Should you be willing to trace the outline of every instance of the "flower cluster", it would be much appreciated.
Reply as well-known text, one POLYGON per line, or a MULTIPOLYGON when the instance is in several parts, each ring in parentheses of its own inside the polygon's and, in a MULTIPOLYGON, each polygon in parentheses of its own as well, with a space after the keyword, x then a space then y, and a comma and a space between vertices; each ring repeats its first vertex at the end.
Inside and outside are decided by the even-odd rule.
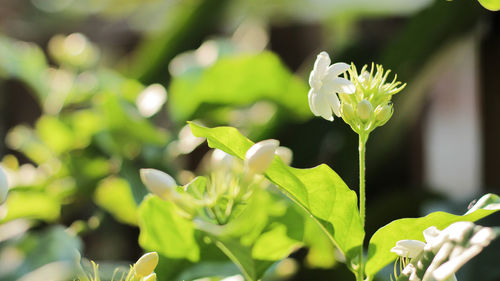
POLYGON ((396 75, 390 83, 387 80, 391 70, 385 71, 381 65, 372 65, 369 72, 366 64, 359 73, 353 63, 351 66, 344 63, 337 63, 330 65, 330 58, 326 52, 321 52, 318 56, 310 76, 309 82, 311 89, 308 95, 310 108, 314 115, 323 117, 325 120, 333 121, 333 113, 350 125, 353 130, 359 134, 368 134, 377 127, 384 125, 390 118, 393 113, 393 109, 391 100, 393 95, 401 91, 407 85, 397 81, 396 75), (344 72, 344 78, 338 76, 344 72))
POLYGON ((270 139, 256 143, 247 150, 243 163, 232 156, 220 150, 213 150, 210 162, 213 170, 208 178, 200 177, 194 179, 184 187, 178 186, 176 182, 170 175, 155 169, 140 169, 141 179, 150 192, 165 200, 175 203, 180 214, 187 218, 192 219, 198 217, 210 222, 222 225, 226 224, 236 209, 244 205, 251 195, 256 187, 263 185, 261 174, 270 166, 276 155, 286 164, 290 163, 292 156, 291 149, 280 147, 277 140, 270 139))
POLYGON ((421 281, 451 281, 456 280, 455 273, 467 262, 482 251, 496 236, 495 231, 491 228, 478 226, 470 222, 455 222, 440 232, 434 225, 426 229, 423 233, 426 243, 415 240, 404 240, 398 241, 391 251, 400 256, 400 262, 403 263, 401 273, 398 280, 421 281))

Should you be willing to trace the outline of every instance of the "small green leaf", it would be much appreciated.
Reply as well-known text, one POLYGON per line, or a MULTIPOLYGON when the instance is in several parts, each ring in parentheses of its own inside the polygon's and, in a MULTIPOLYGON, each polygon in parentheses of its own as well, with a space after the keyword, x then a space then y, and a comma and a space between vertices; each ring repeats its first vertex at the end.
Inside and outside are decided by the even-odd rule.
POLYGON ((477 205, 481 204, 480 208, 472 207, 473 212, 469 212, 462 216, 441 212, 435 212, 420 218, 407 218, 396 220, 379 229, 370 240, 368 254, 368 260, 366 266, 366 274, 373 277, 378 271, 391 262, 398 256, 389 250, 395 246, 397 241, 406 239, 411 240, 417 240, 424 241, 423 231, 429 227, 434 226, 441 230, 445 228, 452 223, 460 221, 476 221, 493 213, 500 210, 500 200, 498 196, 493 194, 488 194, 482 197, 487 200, 479 200, 477 205), (485 201, 491 204, 483 205, 485 201))
POLYGON ((137 207, 129 183, 125 180, 120 178, 112 177, 103 180, 99 183, 95 192, 95 202, 101 207, 109 212, 119 221, 132 225, 137 225, 137 207))
MULTIPOLYGON (((294 201, 302 207, 321 225, 323 229, 347 258, 352 260, 358 253, 364 237, 364 232, 357 208, 357 197, 354 191, 350 190, 338 175, 326 165, 322 165, 309 169, 301 169, 291 168, 283 163, 276 157, 272 164, 266 171, 266 176, 294 201)), ((217 148, 243 159, 246 152, 253 143, 238 132, 235 128, 227 127, 208 128, 190 123, 193 134, 200 137, 206 137, 210 147, 217 148)))
POLYGON ((15 219, 22 218, 37 219, 51 222, 56 220, 60 215, 61 203, 58 199, 43 192, 32 190, 18 190, 14 189, 9 192, 6 202, 0 208, 0 223, 4 223, 15 219))
POLYGON ((500 0, 478 0, 481 5, 487 9, 488 9, 492 11, 499 11, 500 9, 500 0))

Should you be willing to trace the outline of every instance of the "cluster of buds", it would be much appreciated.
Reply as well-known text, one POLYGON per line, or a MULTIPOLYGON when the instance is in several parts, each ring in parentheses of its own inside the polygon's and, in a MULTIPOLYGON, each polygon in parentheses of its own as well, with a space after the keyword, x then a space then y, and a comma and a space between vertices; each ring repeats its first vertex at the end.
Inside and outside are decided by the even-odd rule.
POLYGON ((156 273, 154 271, 157 265, 159 260, 159 255, 155 252, 149 252, 140 257, 133 267, 133 274, 134 278, 131 280, 146 281, 157 281, 156 273))
POLYGON ((484 227, 476 225, 471 222, 455 222, 440 232, 434 225, 423 232, 426 243, 416 240, 404 240, 398 241, 395 247, 390 251, 398 254, 401 268, 399 277, 395 269, 394 273, 398 281, 456 281, 455 273, 466 263, 481 252, 484 247, 488 246, 493 239, 497 236, 494 229, 489 227, 484 227))
POLYGON ((213 168, 208 178, 198 177, 184 186, 178 186, 176 182, 170 175, 155 169, 140 169, 141 179, 150 192, 167 201, 173 202, 176 206, 181 215, 189 219, 201 218, 220 225, 228 223, 231 217, 251 196, 255 188, 264 187, 265 183, 261 175, 270 166, 276 155, 282 159, 286 164, 290 163, 292 156, 291 150, 284 147, 279 147, 279 141, 270 139, 259 142, 250 147, 246 153, 243 163, 232 156, 220 150, 213 150, 211 164, 213 168))
POLYGON ((375 65, 373 63, 369 72, 366 64, 359 73, 353 63, 349 65, 341 62, 330 65, 331 62, 327 52, 321 52, 318 56, 310 76, 309 82, 311 89, 308 95, 310 108, 314 115, 323 117, 325 120, 333 121, 333 114, 343 119, 358 134, 368 134, 377 127, 384 125, 391 117, 393 113, 393 108, 391 100, 393 95, 401 91, 407 85, 397 81, 396 75, 391 82, 386 81, 391 71, 389 70, 385 71, 381 65, 375 65), (338 77, 343 73, 343 77, 338 77))
POLYGON ((387 82, 388 75, 390 74, 390 70, 385 71, 381 65, 376 65, 372 64, 370 71, 367 70, 368 66, 364 66, 359 73, 353 63, 348 71, 350 80, 355 87, 356 91, 352 94, 339 93, 339 97, 341 101, 341 115, 344 121, 350 125, 353 130, 359 134, 365 133, 369 133, 377 127, 384 125, 391 117, 393 113, 393 106, 391 100, 393 95, 399 92, 406 86, 397 80, 396 74, 391 82, 387 82))

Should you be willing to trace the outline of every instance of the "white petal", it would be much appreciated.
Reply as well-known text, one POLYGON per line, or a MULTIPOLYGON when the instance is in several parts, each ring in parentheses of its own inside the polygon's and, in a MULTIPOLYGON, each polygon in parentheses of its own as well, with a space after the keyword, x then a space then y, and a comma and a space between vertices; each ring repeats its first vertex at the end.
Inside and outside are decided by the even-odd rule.
POLYGON ((342 62, 338 62, 331 65, 327 70, 327 75, 328 77, 332 77, 332 76, 336 77, 342 73, 346 71, 350 68, 350 65, 347 64, 342 62))
POLYGON ((290 148, 282 146, 281 146, 277 148, 275 153, 279 156, 283 163, 287 164, 285 165, 290 165, 291 161, 292 163, 293 154, 292 150, 290 148))
POLYGON ((263 173, 269 166, 274 158, 276 150, 279 145, 279 141, 272 139, 261 141, 255 144, 249 148, 245 155, 245 165, 251 173, 263 173))
POLYGON ((401 240, 396 243, 396 247, 392 248, 391 251, 401 256, 407 257, 410 258, 414 258, 418 256, 423 250, 425 245, 425 243, 417 240, 401 240), (405 255, 400 255, 402 254, 407 254, 405 255))
POLYGON ((323 117, 325 119, 329 121, 333 121, 332 110, 329 105, 326 96, 323 94, 312 91, 310 94, 309 99, 311 111, 312 111, 314 115, 323 117))
POLYGON ((335 93, 331 93, 327 95, 328 102, 334 113, 337 117, 341 117, 340 110, 340 102, 336 94, 335 93))
POLYGON ((337 78, 329 79, 325 78, 323 81, 322 91, 324 89, 325 91, 332 92, 340 93, 351 94, 355 92, 355 86, 348 80, 344 78, 336 77, 337 78))
POLYGON ((314 70, 319 76, 320 80, 326 74, 329 64, 330 66, 331 61, 329 55, 324 51, 317 55, 317 57, 314 66, 314 70))
POLYGON ((426 242, 431 245, 433 246, 438 243, 438 238, 441 232, 435 226, 431 226, 423 231, 423 234, 426 242))
POLYGON ((319 90, 321 88, 322 84, 321 78, 317 71, 313 70, 314 71, 311 71, 309 79, 309 84, 311 88, 319 90))

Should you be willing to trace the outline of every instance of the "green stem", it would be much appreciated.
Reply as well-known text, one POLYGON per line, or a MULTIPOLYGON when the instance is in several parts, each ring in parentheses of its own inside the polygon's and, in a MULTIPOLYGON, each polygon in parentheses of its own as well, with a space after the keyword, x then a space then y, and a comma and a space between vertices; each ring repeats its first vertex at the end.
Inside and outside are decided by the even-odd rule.
MULTIPOLYGON (((359 212, 363 228, 364 228, 365 224, 365 212, 366 214, 365 207, 366 202, 365 189, 365 162, 366 146, 366 142, 368 138, 368 134, 362 133, 359 136, 359 212)), ((362 281, 364 278, 364 256, 363 245, 361 245, 360 250, 360 260, 358 272, 357 277, 357 281, 362 281)))

